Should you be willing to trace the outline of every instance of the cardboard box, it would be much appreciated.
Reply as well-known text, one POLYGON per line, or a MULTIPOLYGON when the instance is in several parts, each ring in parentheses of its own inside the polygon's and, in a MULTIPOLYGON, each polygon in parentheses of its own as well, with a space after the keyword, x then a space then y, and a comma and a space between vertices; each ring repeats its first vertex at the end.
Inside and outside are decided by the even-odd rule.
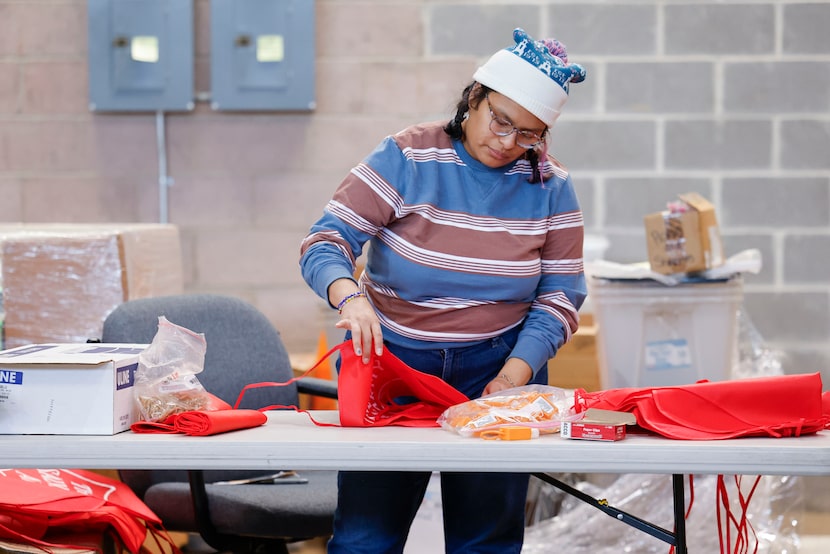
POLYGON ((0 352, 0 434, 112 435, 125 431, 137 420, 138 411, 132 394, 139 353, 148 345, 124 344, 35 344, 0 352))
POLYGON ((676 210, 672 209, 645 215, 644 220, 650 268, 654 271, 662 274, 685 273, 702 271, 722 265, 724 261, 723 248, 714 207, 710 202, 697 193, 688 193, 679 195, 681 202, 676 204, 682 209, 676 210))
POLYGON ((586 411, 584 418, 578 421, 564 421, 561 428, 561 434, 563 438, 588 440, 611 441, 616 441, 624 439, 626 435, 626 426, 636 424, 636 419, 634 415, 626 412, 618 412, 591 408, 586 411))
POLYGON ((0 285, 3 289, 5 348, 42 343, 81 343, 101 337, 104 319, 118 304, 131 299, 177 294, 183 292, 183 271, 179 234, 176 226, 163 224, 39 225, 0 225, 0 285))
POLYGON ((548 381, 549 385, 567 389, 576 389, 580 388, 590 392, 600 390, 600 374, 597 347, 597 336, 598 330, 596 325, 581 325, 570 341, 564 345, 548 363, 548 381))

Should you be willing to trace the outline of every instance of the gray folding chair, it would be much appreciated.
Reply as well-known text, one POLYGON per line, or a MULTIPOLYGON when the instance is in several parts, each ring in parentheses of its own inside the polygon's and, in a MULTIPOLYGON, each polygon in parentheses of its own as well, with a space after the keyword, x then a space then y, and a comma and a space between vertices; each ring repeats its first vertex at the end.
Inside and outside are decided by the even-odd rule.
MULTIPOLYGON (((215 482, 262 477, 262 471, 215 471, 121 470, 119 475, 159 517, 169 531, 198 533, 214 549, 238 553, 288 553, 286 543, 331 535, 336 499, 336 471, 298 471, 307 483, 287 484, 211 484, 215 482)), ((106 318, 101 339, 105 343, 151 343, 158 329, 158 318, 163 315, 171 322, 205 335, 207 346, 203 371, 196 376, 206 390, 233 405, 245 384, 264 381, 283 382, 294 376, 288 356, 278 332, 264 315, 251 305, 234 297, 206 294, 185 294, 128 301, 119 306, 106 318)), ((247 391, 240 408, 259 408, 275 405, 298 405, 299 391, 336 399, 336 385, 328 380, 306 378, 288 386, 255 388, 247 391)))

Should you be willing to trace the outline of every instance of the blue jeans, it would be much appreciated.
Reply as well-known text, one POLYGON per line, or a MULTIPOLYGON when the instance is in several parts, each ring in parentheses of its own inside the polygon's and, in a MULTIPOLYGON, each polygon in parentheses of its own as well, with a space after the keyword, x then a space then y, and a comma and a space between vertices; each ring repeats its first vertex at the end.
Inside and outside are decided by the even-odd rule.
MULTIPOLYGON (((328 545, 328 554, 389 554, 402 552, 412 523, 425 494, 431 472, 364 472, 342 471, 338 477, 338 503, 334 523, 334 534, 328 545)), ((441 486, 445 547, 446 553, 483 554, 519 554, 522 546, 525 522, 525 507, 529 476, 524 473, 466 473, 444 472, 441 476, 441 486)), ((442 378, 470 398, 479 397, 487 383, 498 374, 516 341, 518 328, 496 338, 477 345, 453 349, 413 350, 386 343, 385 347, 411 367, 442 378)), ((540 369, 533 383, 547 384, 547 367, 540 369)))

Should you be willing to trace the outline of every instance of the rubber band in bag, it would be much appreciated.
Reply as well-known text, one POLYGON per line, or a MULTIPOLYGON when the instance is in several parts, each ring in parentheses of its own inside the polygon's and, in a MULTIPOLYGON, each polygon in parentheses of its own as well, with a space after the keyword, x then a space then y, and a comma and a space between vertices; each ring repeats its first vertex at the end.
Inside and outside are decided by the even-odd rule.
POLYGON ((550 434, 558 432, 563 421, 580 419, 583 414, 574 414, 570 408, 573 402, 572 396, 563 389, 551 386, 534 384, 517 387, 501 391, 449 407, 440 415, 438 422, 441 427, 464 437, 481 437, 483 433, 505 427, 527 427, 538 430, 539 434, 550 434))

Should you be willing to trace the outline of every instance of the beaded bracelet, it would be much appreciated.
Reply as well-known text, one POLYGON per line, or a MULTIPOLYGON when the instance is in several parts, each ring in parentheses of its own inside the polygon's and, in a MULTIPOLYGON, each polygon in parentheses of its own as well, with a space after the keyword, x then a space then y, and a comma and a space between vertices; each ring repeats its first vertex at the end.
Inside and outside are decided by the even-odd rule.
POLYGON ((498 377, 503 379, 508 382, 511 386, 512 387, 516 387, 515 383, 510 377, 505 374, 499 374, 498 377))
POLYGON ((364 297, 366 296, 364 292, 358 291, 348 295, 341 300, 337 307, 338 313, 342 315, 342 311, 346 304, 353 300, 357 298, 364 297))

